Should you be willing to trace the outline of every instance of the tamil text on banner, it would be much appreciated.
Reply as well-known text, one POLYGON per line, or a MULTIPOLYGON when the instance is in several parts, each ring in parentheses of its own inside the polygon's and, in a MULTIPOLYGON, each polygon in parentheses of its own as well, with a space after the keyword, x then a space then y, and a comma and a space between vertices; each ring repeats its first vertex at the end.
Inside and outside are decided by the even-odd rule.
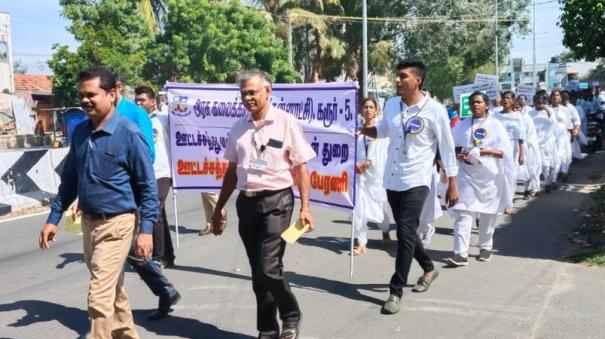
MULTIPOLYGON (((354 202, 354 168, 356 143, 353 135, 356 127, 357 107, 357 83, 352 82, 344 83, 314 84, 274 84, 271 99, 272 105, 293 115, 298 121, 317 156, 308 163, 311 185, 311 202, 322 204, 344 209, 352 209, 354 202)), ((169 104, 169 114, 171 157, 173 169, 173 186, 176 191, 219 191, 228 165, 223 155, 231 127, 239 119, 249 114, 240 99, 239 89, 238 85, 167 83, 166 88, 169 104)))

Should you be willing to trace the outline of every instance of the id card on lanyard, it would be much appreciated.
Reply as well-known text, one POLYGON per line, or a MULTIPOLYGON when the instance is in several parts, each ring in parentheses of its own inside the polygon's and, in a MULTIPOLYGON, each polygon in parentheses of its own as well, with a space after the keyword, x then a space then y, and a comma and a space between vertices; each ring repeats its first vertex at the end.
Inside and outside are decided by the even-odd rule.
POLYGON ((251 145, 255 152, 250 153, 255 153, 256 157, 250 159, 249 168, 255 170, 259 171, 263 171, 267 169, 268 162, 263 159, 264 152, 266 148, 266 145, 262 144, 260 140, 260 136, 258 134, 256 130, 252 132, 251 141, 251 145), (257 138, 259 139, 257 142, 257 138))

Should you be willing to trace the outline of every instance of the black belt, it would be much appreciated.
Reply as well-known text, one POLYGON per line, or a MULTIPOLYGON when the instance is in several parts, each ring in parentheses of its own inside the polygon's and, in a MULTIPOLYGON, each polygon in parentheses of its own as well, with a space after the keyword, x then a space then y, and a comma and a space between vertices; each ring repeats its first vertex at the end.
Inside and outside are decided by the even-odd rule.
POLYGON ((241 191, 241 194, 248 198, 257 197, 263 197, 272 195, 286 191, 291 189, 291 187, 288 187, 283 189, 277 190, 270 190, 250 191, 241 191))
POLYGON ((133 213, 133 211, 124 211, 126 212, 112 213, 84 213, 84 216, 92 220, 106 220, 120 215, 129 213, 133 213))

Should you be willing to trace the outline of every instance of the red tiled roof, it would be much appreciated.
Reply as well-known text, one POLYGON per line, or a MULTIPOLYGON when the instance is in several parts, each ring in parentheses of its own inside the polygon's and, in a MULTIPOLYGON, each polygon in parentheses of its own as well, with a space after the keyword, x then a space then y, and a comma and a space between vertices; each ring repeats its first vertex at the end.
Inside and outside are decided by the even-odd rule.
POLYGON ((18 91, 27 91, 52 92, 52 76, 42 75, 22 74, 16 73, 14 74, 15 90, 18 91))

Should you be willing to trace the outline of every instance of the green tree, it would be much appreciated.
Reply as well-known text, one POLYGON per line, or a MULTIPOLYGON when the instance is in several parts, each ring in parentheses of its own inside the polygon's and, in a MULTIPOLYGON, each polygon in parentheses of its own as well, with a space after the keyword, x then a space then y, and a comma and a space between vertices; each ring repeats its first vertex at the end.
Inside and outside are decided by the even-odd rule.
MULTIPOLYGON (((426 84, 441 97, 451 97, 451 86, 471 81, 477 71, 494 73, 494 43, 497 31, 499 41, 499 57, 503 64, 506 59, 513 32, 526 32, 528 0, 500 0, 497 30, 494 19, 494 0, 465 1, 461 0, 439 0, 425 1, 405 0, 399 1, 378 0, 368 2, 369 72, 379 74, 390 73, 395 62, 400 58, 409 57, 419 58, 426 62, 430 69, 426 84)), ((276 21, 286 22, 289 16, 293 29, 294 66, 304 75, 304 81, 312 81, 315 77, 331 81, 343 75, 348 79, 359 80, 361 71, 362 44, 361 0, 343 1, 299 0, 259 0, 261 7, 270 12, 276 21)))
POLYGON ((563 38, 563 44, 571 50, 576 57, 585 59, 591 61, 605 57, 605 0, 560 0, 562 7, 562 13, 559 24, 562 28, 564 33, 563 38))
POLYGON ((493 19, 495 10, 493 0, 479 0, 471 2, 446 0, 437 0, 422 2, 408 0, 410 13, 422 18, 431 17, 445 20, 409 22, 404 25, 398 46, 402 57, 417 58, 422 60, 429 66, 425 87, 431 90, 440 98, 449 98, 452 94, 452 86, 472 82, 476 72, 495 73, 495 36, 498 35, 500 64, 504 63, 508 54, 513 33, 517 31, 522 33, 526 32, 527 20, 526 10, 529 0, 500 0, 498 8, 499 18, 497 28, 493 19))
POLYGON ((59 0, 62 7, 62 15, 72 22, 67 29, 80 44, 76 51, 72 52, 65 46, 54 46, 55 51, 48 64, 55 74, 53 81, 53 93, 56 104, 71 105, 77 103, 76 90, 77 78, 77 72, 83 68, 93 65, 108 65, 117 71, 122 81, 128 84, 138 84, 143 82, 142 73, 143 68, 147 61, 147 48, 153 40, 153 34, 149 31, 145 16, 140 14, 140 0, 59 0))
POLYGON ((593 69, 590 70, 585 78, 588 80, 605 81, 605 60, 601 60, 599 64, 593 69))
POLYGON ((300 78, 287 61, 287 53, 283 40, 277 38, 275 26, 263 13, 241 5, 238 1, 223 3, 205 0, 167 0, 166 3, 168 10, 164 18, 163 33, 158 35, 153 48, 150 48, 150 59, 145 69, 145 74, 148 79, 159 85, 169 81, 198 82, 234 82, 237 74, 242 69, 255 67, 268 71, 277 82, 292 82, 300 78))
POLYGON ((564 51, 557 55, 557 57, 560 61, 561 62, 574 62, 580 60, 581 58, 576 57, 576 55, 571 51, 564 51))

